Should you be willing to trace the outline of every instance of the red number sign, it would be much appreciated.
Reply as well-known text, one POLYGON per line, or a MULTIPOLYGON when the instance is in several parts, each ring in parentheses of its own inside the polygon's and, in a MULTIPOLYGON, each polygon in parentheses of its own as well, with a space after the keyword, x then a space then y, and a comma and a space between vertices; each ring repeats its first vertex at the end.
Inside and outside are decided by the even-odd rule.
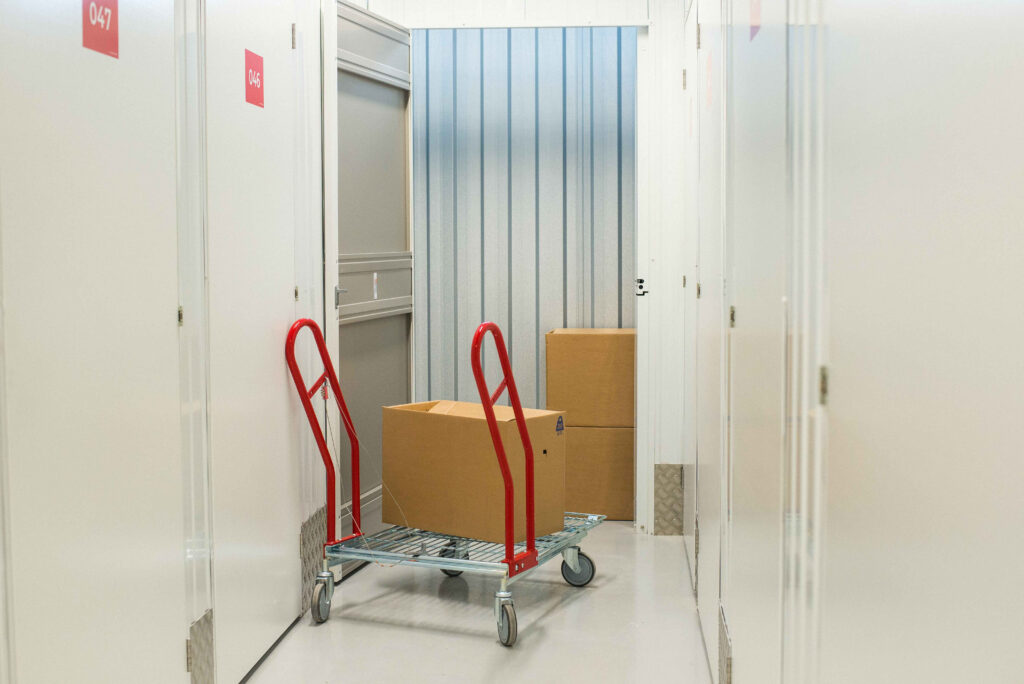
POLYGON ((247 103, 253 104, 259 107, 264 107, 263 58, 249 50, 245 50, 245 69, 246 73, 245 90, 245 98, 247 103))
POLYGON ((761 0, 750 0, 750 40, 753 40, 761 28, 761 0))
POLYGON ((118 54, 118 0, 82 0, 82 17, 83 47, 117 58, 118 54))

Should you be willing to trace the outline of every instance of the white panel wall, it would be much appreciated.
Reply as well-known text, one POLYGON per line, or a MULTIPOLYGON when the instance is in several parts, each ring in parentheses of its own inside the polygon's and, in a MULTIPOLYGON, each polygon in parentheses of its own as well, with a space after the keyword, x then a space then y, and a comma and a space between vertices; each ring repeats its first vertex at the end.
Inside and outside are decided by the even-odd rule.
POLYGON ((181 442, 184 490, 186 620, 192 625, 213 607, 211 505, 209 475, 210 464, 208 418, 209 367, 206 254, 206 197, 205 114, 201 95, 205 90, 205 65, 202 58, 202 13, 199 0, 188 0, 177 5, 177 95, 178 195, 177 217, 178 229, 178 302, 183 315, 178 327, 181 418, 181 442))
MULTIPOLYGON (((10 533, 8 527, 9 514, 8 507, 9 502, 7 476, 8 467, 6 409, 5 350, 3 283, 2 273, 0 276, 0 684, 10 684, 14 675, 14 664, 12 659, 14 650, 13 639, 13 628, 11 610, 11 576, 8 562, 10 533)), ((0 264, 3 263, 2 207, 0 207, 0 264)))
POLYGON ((727 560, 723 568, 723 606, 735 655, 732 670, 735 682, 778 683, 781 675, 781 603, 782 473, 784 320, 787 279, 787 29, 784 3, 764 3, 758 31, 752 33, 750 7, 745 3, 737 3, 724 30, 727 47, 729 89, 726 168, 728 231, 725 274, 730 287, 728 304, 735 307, 735 324, 729 331, 730 346, 729 467, 725 481, 729 516, 727 560))
MULTIPOLYGON (((725 302, 728 295, 724 269, 725 249, 725 215, 723 179, 724 118, 726 91, 724 87, 725 53, 721 28, 722 12, 718 0, 696 0, 701 35, 698 55, 699 114, 700 119, 698 225, 698 279, 700 295, 697 301, 697 327, 696 334, 698 367, 695 376, 697 399, 697 510, 700 544, 697 560, 697 587, 698 607, 706 645, 714 662, 719 648, 719 601, 721 594, 721 566, 728 557, 723 538, 727 532, 727 511, 724 504, 723 487, 727 448, 727 335, 725 302)), ((718 681, 717 668, 712 668, 713 680, 718 681)))
POLYGON ((683 300, 682 381, 683 398, 682 423, 682 454, 684 486, 683 537, 691 571, 691 579, 696 579, 692 570, 696 565, 696 479, 697 446, 696 431, 697 389, 696 384, 697 354, 696 333, 697 311, 698 255, 699 157, 697 153, 700 136, 700 114, 702 92, 700 87, 697 42, 697 12, 691 3, 686 13, 684 41, 686 83, 683 107, 684 135, 683 157, 685 166, 683 190, 683 256, 678 275, 683 280, 681 296, 683 300))
MULTIPOLYGON (((652 246, 646 262, 638 264, 637 277, 643 277, 651 293, 638 299, 638 306, 650 308, 650 327, 641 330, 641 336, 646 335, 654 371, 649 384, 638 378, 639 386, 647 385, 651 394, 651 448, 655 463, 694 463, 684 458, 683 351, 684 331, 684 260, 692 251, 684 251, 685 123, 686 92, 683 88, 684 51, 684 10, 682 0, 664 0, 650 3, 650 24, 644 37, 648 47, 647 81, 637 110, 642 118, 637 124, 647 131, 649 145, 641 149, 640 163, 647 168, 647 182, 638 186, 640 202, 646 212, 646 222, 639 227, 649 233, 652 246)), ((692 74, 693 88, 697 87, 696 74, 692 74)))
POLYGON ((1020 485, 1024 478, 1020 340, 1024 332, 1020 295, 1024 288, 1024 236, 1022 232, 1024 161, 1024 97, 1017 86, 1024 66, 1020 37, 1024 29, 1024 6, 1014 2, 975 2, 966 14, 931 4, 841 1, 828 3, 822 111, 826 112, 824 219, 829 370, 828 434, 821 494, 825 553, 821 572, 821 682, 1019 682, 1024 665, 1019 636, 1024 632, 1024 552, 1018 540, 1024 517, 1020 485))
POLYGON ((7 583, 14 652, 9 663, 18 682, 90 682, 137 681, 142 672, 149 681, 186 682, 184 658, 186 622, 178 379, 174 16, 172 2, 120 2, 119 59, 82 48, 82 3, 3 2, 0 26, 0 100, 4 101, 0 141, 0 210, 4 380, 6 388, 2 437, 6 445, 7 583))
MULTIPOLYGON (((310 318, 322 323, 325 319, 325 298, 333 309, 333 290, 337 276, 336 269, 331 269, 331 282, 325 285, 324 253, 325 232, 337 236, 337 211, 324 213, 324 200, 336 202, 336 192, 325 198, 323 188, 336 188, 338 184, 322 183, 321 174, 329 171, 323 166, 322 149, 337 149, 337 147, 322 147, 322 136, 329 128, 336 136, 337 125, 320 126, 329 102, 332 111, 336 111, 336 97, 321 97, 321 77, 324 69, 333 77, 336 51, 323 44, 323 56, 327 66, 321 69, 321 0, 293 0, 296 25, 296 44, 292 61, 295 116, 292 150, 294 162, 294 226, 295 284, 300 290, 294 306, 294 318, 310 318), (331 227, 324 228, 324 217, 330 217, 331 227)), ((325 480, 322 462, 304 415, 300 415, 298 397, 293 390, 290 396, 296 421, 294 453, 300 458, 300 475, 304 520, 314 514, 325 503, 325 480)), ((301 369, 311 384, 322 371, 323 366, 314 344, 299 345, 297 356, 301 369)), ((335 21, 328 21, 323 35, 332 39, 331 45, 336 45, 335 21)), ((334 18, 335 4, 328 0, 322 0, 327 18, 334 18)), ((338 327, 321 325, 327 341, 338 327)), ((332 154, 333 170, 337 168, 337 155, 332 154)), ((324 402, 315 402, 315 407, 322 411, 324 402)), ((331 87, 336 89, 336 81, 331 79, 331 87)), ((333 358, 336 368, 339 359, 333 358)))
MULTIPOLYGON (((1024 628, 1024 601, 1018 587, 1024 559, 1013 533, 1024 524, 1019 484, 1022 478, 1019 339, 1024 332, 1019 303, 1024 242, 1020 232, 1024 99, 1012 85, 1024 65, 1019 48, 1024 12, 1015 2, 981 3, 957 15, 941 4, 862 2, 821 3, 817 0, 762 3, 759 17, 744 4, 725 8, 722 34, 715 25, 720 4, 699 2, 701 70, 725 67, 726 116, 721 137, 699 122, 700 186, 724 181, 724 303, 737 309, 723 361, 698 350, 698 406, 705 412, 709 392, 727 391, 723 482, 707 482, 705 444, 721 433, 717 425, 699 420, 700 508, 699 601, 710 661, 717 662, 717 615, 711 613, 716 569, 731 638, 733 681, 803 683, 1017 681, 1024 664, 1017 642, 1024 628), (707 512, 723 504, 721 546, 707 545, 707 512), (705 156, 725 151, 726 166, 708 177, 705 156)), ((699 316, 703 336, 707 274, 708 197, 701 193, 699 215, 702 295, 699 316)), ((720 97, 715 81, 700 97, 720 97)))

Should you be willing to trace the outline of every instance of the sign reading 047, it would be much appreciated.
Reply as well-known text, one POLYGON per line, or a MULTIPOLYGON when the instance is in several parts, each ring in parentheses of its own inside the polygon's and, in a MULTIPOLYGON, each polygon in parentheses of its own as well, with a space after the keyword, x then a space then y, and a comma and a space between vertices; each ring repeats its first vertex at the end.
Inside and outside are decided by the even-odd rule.
POLYGON ((82 0, 82 41, 83 47, 117 58, 119 45, 118 34, 118 0, 82 0))
POLYGON ((263 57, 245 49, 245 102, 264 108, 264 90, 263 57))

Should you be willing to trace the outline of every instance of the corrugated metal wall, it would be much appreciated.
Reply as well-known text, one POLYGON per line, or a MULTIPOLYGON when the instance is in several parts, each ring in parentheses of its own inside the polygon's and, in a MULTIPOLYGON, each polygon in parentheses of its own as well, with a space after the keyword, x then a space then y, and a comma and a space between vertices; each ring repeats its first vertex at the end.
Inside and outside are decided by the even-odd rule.
MULTIPOLYGON (((415 30, 413 40, 413 124, 415 292, 415 392, 417 400, 444 398, 478 401, 470 365, 470 343, 474 329, 482 320, 494 320, 504 331, 523 405, 544 407, 544 333, 558 327, 634 327, 635 302, 633 291, 636 212, 636 28, 415 30)), ((498 382, 496 358, 488 353, 484 365, 493 388, 498 382)))

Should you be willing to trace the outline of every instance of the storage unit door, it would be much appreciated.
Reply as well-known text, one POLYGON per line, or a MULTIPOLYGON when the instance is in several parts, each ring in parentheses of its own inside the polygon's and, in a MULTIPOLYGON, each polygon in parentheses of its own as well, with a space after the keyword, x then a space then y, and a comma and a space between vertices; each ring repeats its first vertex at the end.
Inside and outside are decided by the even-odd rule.
POLYGON ((186 623, 178 355, 174 11, 171 3, 120 3, 121 21, 117 22, 117 3, 47 3, 3 2, 0 23, 0 275, 0 466, 5 470, 6 490, 1 492, 0 610, 6 602, 8 639, 0 650, 0 682, 185 682, 186 623))
MULTIPOLYGON (((380 529, 382 488, 381 439, 382 406, 410 401, 410 328, 412 308, 412 261, 408 233, 408 140, 407 107, 410 82, 410 39, 409 32, 352 6, 338 3, 338 65, 339 239, 337 308, 339 331, 338 367, 343 391, 360 439, 362 532, 380 529)), ((352 529, 350 510, 343 502, 351 502, 350 453, 340 425, 334 425, 330 436, 341 449, 341 530, 347 535, 352 529)))

